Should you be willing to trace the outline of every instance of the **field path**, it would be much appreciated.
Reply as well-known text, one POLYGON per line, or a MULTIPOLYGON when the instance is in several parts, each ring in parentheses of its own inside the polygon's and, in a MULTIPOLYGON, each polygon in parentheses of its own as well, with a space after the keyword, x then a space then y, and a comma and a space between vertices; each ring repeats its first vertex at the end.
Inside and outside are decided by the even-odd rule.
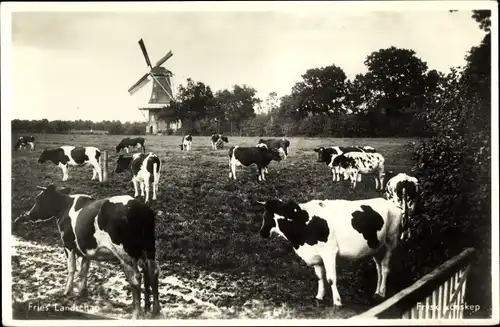
MULTIPOLYGON (((121 269, 113 264, 92 262, 88 279, 89 297, 84 299, 77 296, 78 276, 80 264, 78 259, 75 277, 74 294, 67 297, 62 296, 66 275, 66 259, 62 248, 55 247, 24 240, 18 237, 13 237, 12 260, 12 297, 14 303, 22 303, 27 307, 23 310, 29 314, 33 306, 56 306, 58 311, 68 307, 87 313, 120 319, 129 319, 131 315, 131 299, 130 288, 121 269)), ((249 299, 244 305, 236 308, 227 305, 238 293, 238 289, 243 285, 247 285, 252 281, 245 281, 245 277, 236 279, 232 276, 216 273, 196 272, 198 278, 187 278, 174 274, 172 270, 179 270, 180 266, 170 270, 167 263, 161 266, 160 286, 161 319, 217 319, 238 318, 242 319, 261 318, 295 318, 298 312, 285 305, 276 307, 258 300, 249 299)))

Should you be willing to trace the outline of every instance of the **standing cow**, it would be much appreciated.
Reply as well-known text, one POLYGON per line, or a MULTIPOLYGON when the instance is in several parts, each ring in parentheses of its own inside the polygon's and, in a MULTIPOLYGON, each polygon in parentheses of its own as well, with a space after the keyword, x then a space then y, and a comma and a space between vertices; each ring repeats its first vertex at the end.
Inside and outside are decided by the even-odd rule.
POLYGON ((33 207, 14 221, 15 224, 25 218, 31 221, 37 221, 49 219, 55 216, 67 259, 67 266, 68 272, 64 295, 69 295, 73 290, 74 275, 76 271, 76 257, 81 258, 79 294, 83 296, 87 294, 87 277, 91 261, 119 261, 131 288, 133 301, 133 318, 138 318, 141 310, 141 275, 138 268, 142 269, 144 281, 145 303, 145 311, 149 311, 151 307, 150 298, 153 294, 153 315, 160 313, 158 282, 160 268, 155 259, 155 214, 151 208, 129 196, 125 195, 114 196, 97 200, 88 195, 81 194, 69 195, 70 189, 57 190, 53 184, 47 187, 37 187, 42 190, 37 196, 33 207))
POLYGON ((101 153, 99 149, 92 146, 86 147, 62 146, 55 149, 45 149, 41 154, 38 160, 39 163, 44 163, 47 161, 51 161, 62 169, 63 175, 62 181, 67 181, 69 177, 68 170, 69 166, 93 166, 93 171, 92 180, 95 180, 98 175, 99 181, 102 181, 102 172, 99 160, 101 153))
POLYGON ((419 183, 417 179, 404 173, 399 173, 388 180, 385 189, 385 195, 386 199, 395 203, 400 208, 403 213, 403 232, 400 239, 404 240, 411 237, 411 230, 408 226, 408 220, 411 219, 414 214, 419 191, 419 183))
POLYGON ((289 140, 282 138, 280 139, 260 139, 257 145, 258 146, 264 146, 269 149, 275 149, 279 151, 285 161, 288 155, 288 151, 290 144, 289 140))
MULTIPOLYGON (((318 153, 318 157, 317 162, 323 162, 328 166, 335 157, 345 153, 358 152, 374 153, 377 151, 373 147, 369 146, 335 146, 325 147, 321 146, 314 149, 314 151, 318 153)), ((333 181, 340 181, 340 175, 338 169, 332 170, 333 181)), ((361 181, 361 175, 358 175, 358 182, 361 181)))
POLYGON ((29 145, 30 151, 33 151, 35 147, 35 140, 34 136, 22 136, 18 138, 14 147, 14 150, 19 150, 22 148, 23 150, 27 148, 29 145))
POLYGON ((352 259, 359 259, 371 255, 376 265, 378 279, 374 297, 384 298, 386 293, 386 284, 392 252, 397 245, 401 227, 402 214, 395 204, 382 198, 369 199, 353 201, 343 200, 314 200, 304 203, 299 203, 292 201, 270 200, 266 202, 258 202, 265 206, 260 233, 261 237, 266 238, 275 233, 287 239, 292 245, 295 251, 305 262, 309 266, 313 266, 318 280, 318 291, 315 299, 323 300, 327 285, 331 286, 334 306, 341 306, 342 302, 337 287, 336 256, 352 259), (384 249, 383 256, 379 256, 381 249, 384 249))
POLYGON ((160 158, 156 154, 150 153, 147 154, 137 153, 130 157, 125 157, 121 154, 117 160, 115 173, 120 173, 126 171, 130 171, 132 174, 132 180, 134 187, 134 197, 138 197, 138 184, 140 185, 141 191, 141 196, 145 197, 145 203, 149 202, 149 194, 150 182, 153 182, 153 200, 157 200, 158 183, 160 178, 161 162, 160 158))
POLYGON ((276 150, 270 150, 266 148, 260 147, 246 147, 232 146, 229 151, 229 167, 230 169, 229 178, 234 178, 236 181, 236 166, 250 166, 256 163, 258 170, 259 175, 258 180, 261 181, 266 180, 265 176, 265 172, 267 167, 272 160, 274 160, 278 162, 282 160, 280 153, 276 150))
POLYGON ((183 136, 181 146, 180 144, 181 151, 189 151, 191 148, 192 140, 192 136, 188 134, 188 135, 183 136))
POLYGON ((145 144, 145 139, 141 137, 131 138, 127 137, 127 138, 122 139, 120 143, 116 146, 116 152, 118 153, 123 149, 125 149, 127 154, 129 153, 129 147, 136 147, 137 149, 141 149, 141 153, 145 153, 145 147, 144 142, 145 144))
POLYGON ((223 149, 224 145, 224 143, 228 143, 228 137, 225 136, 221 134, 212 134, 211 139, 212 150, 221 149, 223 149))
POLYGON ((351 178, 351 186, 353 190, 356 186, 356 182, 360 179, 360 174, 369 174, 374 175, 376 187, 377 190, 383 190, 383 184, 385 172, 385 158, 379 153, 350 152, 332 157, 331 163, 328 165, 332 170, 332 174, 338 174, 337 178, 340 180, 340 173, 344 173, 344 179, 351 178))

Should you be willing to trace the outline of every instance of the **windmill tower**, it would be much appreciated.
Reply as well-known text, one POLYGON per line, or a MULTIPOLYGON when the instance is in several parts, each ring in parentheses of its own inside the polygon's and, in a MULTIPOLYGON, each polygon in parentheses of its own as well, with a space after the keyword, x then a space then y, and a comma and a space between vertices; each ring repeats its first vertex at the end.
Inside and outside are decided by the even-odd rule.
POLYGON ((128 91, 130 95, 132 95, 151 81, 152 79, 153 83, 151 96, 148 103, 139 107, 139 110, 147 112, 147 119, 146 134, 156 134, 160 130, 164 130, 172 124, 159 116, 162 111, 165 111, 169 104, 174 98, 172 90, 172 72, 161 66, 164 63, 173 55, 171 50, 152 67, 146 48, 142 39, 138 42, 145 58, 149 71, 136 82, 128 91))

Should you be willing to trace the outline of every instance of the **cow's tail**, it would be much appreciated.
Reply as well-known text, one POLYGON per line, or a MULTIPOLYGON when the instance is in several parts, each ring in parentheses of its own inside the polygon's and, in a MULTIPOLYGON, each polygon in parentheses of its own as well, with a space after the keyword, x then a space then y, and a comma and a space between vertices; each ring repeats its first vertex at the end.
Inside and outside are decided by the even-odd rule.
POLYGON ((402 224, 403 232, 404 233, 405 233, 408 227, 407 225, 408 223, 408 209, 407 192, 406 187, 403 187, 401 191, 402 202, 403 218, 402 224))
POLYGON ((144 140, 141 145, 142 145, 142 152, 145 153, 146 153, 145 145, 144 140))

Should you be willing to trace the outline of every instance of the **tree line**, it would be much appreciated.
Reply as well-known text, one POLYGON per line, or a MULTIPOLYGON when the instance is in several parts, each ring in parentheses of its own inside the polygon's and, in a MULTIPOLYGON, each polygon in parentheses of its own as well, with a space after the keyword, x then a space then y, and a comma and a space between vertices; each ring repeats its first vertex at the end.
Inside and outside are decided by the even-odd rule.
MULTIPOLYGON (((449 74, 429 69, 426 63, 418 57, 414 50, 392 47, 371 52, 364 61, 367 72, 348 79, 343 69, 334 64, 324 67, 307 69, 301 76, 301 80, 294 85, 288 94, 279 98, 273 91, 264 99, 260 99, 253 87, 246 85, 235 85, 231 88, 213 92, 208 84, 188 78, 186 83, 178 85, 176 97, 159 115, 167 121, 182 121, 182 127, 175 134, 209 135, 216 132, 222 132, 229 135, 256 136, 327 136, 334 137, 423 136, 436 135, 422 115, 441 101, 443 96, 457 92, 455 85, 449 82, 449 74)), ((14 120, 11 125, 14 131, 61 133, 82 129, 106 130, 111 134, 145 134, 145 122, 125 123, 118 121, 26 121, 14 120)), ((166 130, 168 135, 174 132, 166 130)))

